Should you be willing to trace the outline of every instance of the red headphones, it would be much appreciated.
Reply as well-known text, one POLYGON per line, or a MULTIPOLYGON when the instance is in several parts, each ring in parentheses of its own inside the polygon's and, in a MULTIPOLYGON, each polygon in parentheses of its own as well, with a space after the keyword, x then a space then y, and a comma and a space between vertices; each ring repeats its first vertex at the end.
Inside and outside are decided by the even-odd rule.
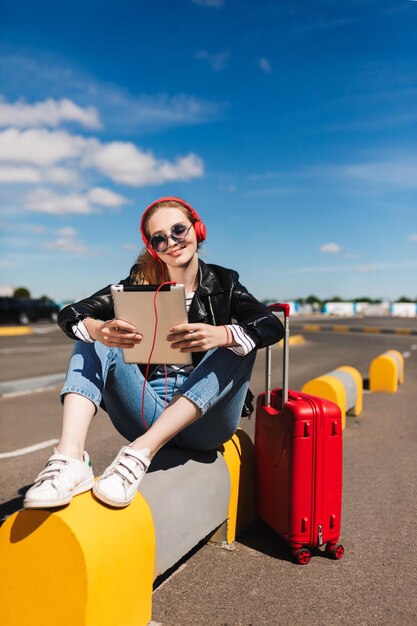
POLYGON ((206 226, 192 206, 185 201, 177 197, 162 197, 151 203, 144 211, 141 219, 140 228, 142 239, 151 255, 155 258, 159 260, 157 252, 153 250, 145 233, 144 227, 144 223, 146 215, 151 208, 160 203, 171 201, 177 202, 186 208, 190 213, 195 221, 193 224, 198 244, 206 239, 206 226))

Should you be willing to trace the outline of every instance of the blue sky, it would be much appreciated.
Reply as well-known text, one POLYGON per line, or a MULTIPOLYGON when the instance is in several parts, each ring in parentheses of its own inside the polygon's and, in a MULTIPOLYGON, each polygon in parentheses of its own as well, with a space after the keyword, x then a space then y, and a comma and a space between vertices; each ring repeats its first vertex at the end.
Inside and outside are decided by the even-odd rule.
POLYGON ((146 204, 163 195, 179 195, 191 203, 205 220, 209 234, 202 253, 204 260, 239 269, 242 282, 260 298, 290 299, 315 294, 322 298, 367 296, 394 299, 402 295, 417 298, 417 2, 410 0, 290 0, 254 2, 250 0, 123 0, 74 0, 70 3, 4 0, 0 10, 0 189, 2 250, 0 283, 27 286, 35 297, 45 293, 58 299, 80 298, 127 275, 141 245, 137 229, 141 213, 146 204))

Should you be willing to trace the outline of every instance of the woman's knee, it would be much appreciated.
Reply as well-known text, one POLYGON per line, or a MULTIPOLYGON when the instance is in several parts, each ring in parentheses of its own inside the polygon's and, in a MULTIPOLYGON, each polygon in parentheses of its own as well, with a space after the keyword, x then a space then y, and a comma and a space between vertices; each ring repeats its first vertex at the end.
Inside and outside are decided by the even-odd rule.
POLYGON ((216 406, 225 406, 229 404, 233 407, 234 411, 238 412, 237 405, 242 408, 250 378, 255 357, 252 353, 243 357, 235 354, 229 355, 230 350, 223 350, 225 359, 221 359, 220 348, 212 353, 213 359, 209 359, 201 363, 190 375, 178 392, 186 397, 198 406, 203 416, 216 406))
POLYGON ((216 449, 230 439, 235 433, 240 423, 242 410, 230 407, 214 407, 210 410, 202 417, 187 427, 176 436, 173 441, 174 445, 183 448, 204 451, 216 449))
POLYGON ((209 361, 212 368, 216 363, 219 368, 226 368, 239 366, 243 370, 247 369, 251 370, 254 364, 256 356, 256 350, 253 350, 245 355, 238 354, 226 347, 220 347, 208 351, 196 367, 198 369, 209 361))

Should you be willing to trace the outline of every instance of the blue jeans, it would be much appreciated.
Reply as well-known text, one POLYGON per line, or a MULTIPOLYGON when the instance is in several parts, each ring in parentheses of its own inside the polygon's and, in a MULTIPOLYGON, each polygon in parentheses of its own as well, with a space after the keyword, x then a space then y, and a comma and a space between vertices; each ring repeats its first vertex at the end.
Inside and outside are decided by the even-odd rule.
MULTIPOLYGON (((168 377, 168 394, 166 388, 165 377, 156 378, 146 382, 144 404, 144 418, 148 428, 157 419, 174 395, 181 395, 188 398, 198 406, 201 412, 199 419, 176 435, 169 443, 178 447, 196 450, 212 450, 224 443, 234 434, 238 426, 256 354, 255 350, 245 356, 237 355, 227 348, 218 348, 209 351, 198 365, 188 376, 179 374, 168 377)), ((70 393, 77 393, 91 400, 97 408, 101 405, 105 409, 118 432, 128 440, 133 441, 147 430, 142 421, 142 394, 145 378, 136 364, 125 364, 120 348, 108 348, 99 342, 91 343, 76 341, 61 396, 70 393)))

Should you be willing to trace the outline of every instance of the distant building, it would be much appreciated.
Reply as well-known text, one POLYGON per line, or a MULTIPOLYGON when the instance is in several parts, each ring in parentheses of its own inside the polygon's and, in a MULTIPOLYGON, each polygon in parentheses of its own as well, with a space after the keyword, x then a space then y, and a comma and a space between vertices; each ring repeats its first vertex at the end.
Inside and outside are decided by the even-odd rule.
POLYGON ((12 297, 14 293, 15 289, 15 287, 11 285, 0 285, 0 296, 12 297))

